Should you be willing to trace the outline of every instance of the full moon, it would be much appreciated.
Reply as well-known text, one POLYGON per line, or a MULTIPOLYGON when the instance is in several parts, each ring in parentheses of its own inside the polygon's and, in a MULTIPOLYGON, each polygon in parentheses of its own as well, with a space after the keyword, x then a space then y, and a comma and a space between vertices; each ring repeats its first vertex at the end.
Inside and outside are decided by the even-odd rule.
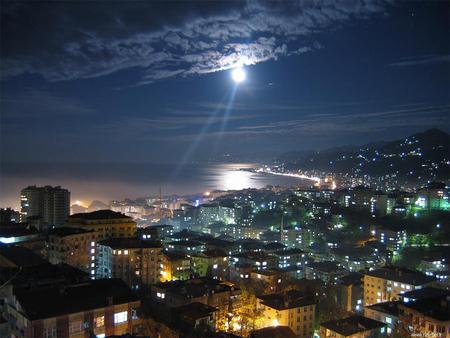
POLYGON ((246 78, 246 74, 243 68, 241 67, 240 67, 232 70, 232 79, 237 83, 243 82, 246 78))

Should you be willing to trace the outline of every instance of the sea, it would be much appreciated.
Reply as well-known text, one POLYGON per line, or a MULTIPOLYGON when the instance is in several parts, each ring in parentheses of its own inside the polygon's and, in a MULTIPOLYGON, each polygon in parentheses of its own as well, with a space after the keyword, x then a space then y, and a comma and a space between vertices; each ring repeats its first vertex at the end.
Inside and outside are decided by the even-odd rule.
POLYGON ((121 200, 125 198, 132 198, 155 196, 159 196, 159 190, 165 196, 174 194, 185 195, 200 193, 216 190, 236 190, 248 188, 261 188, 268 185, 289 187, 294 186, 311 186, 311 181, 290 177, 258 173, 251 171, 259 165, 252 163, 233 163, 183 164, 125 163, 62 163, 57 164, 39 163, 20 164, 4 166, 0 172, 0 207, 19 207, 19 200, 20 190, 29 185, 58 185, 68 189, 71 193, 71 201, 80 201, 87 205, 93 200, 99 200, 107 203, 112 200, 121 200))

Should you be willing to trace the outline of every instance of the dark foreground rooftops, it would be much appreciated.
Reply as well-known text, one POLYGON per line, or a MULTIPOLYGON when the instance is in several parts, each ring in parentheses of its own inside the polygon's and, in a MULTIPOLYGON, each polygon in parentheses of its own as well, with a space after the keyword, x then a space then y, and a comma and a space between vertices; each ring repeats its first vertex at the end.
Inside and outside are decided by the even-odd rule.
POLYGON ((31 320, 35 320, 55 317, 67 314, 76 313, 106 307, 110 305, 115 305, 138 301, 139 299, 131 289, 121 279, 101 279, 97 280, 93 280, 80 284, 76 284, 68 286, 53 286, 24 290, 17 290, 16 295, 17 299, 21 306, 26 317, 31 320))
POLYGON ((12 266, 24 267, 25 266, 33 266, 43 264, 48 262, 38 255, 29 249, 20 246, 10 245, 0 245, 0 257, 7 262, 12 266))
POLYGON ((386 324, 366 317, 360 316, 352 316, 347 318, 325 322, 320 324, 321 326, 333 331, 346 337, 360 332, 369 331, 380 328, 386 326, 386 324))
POLYGON ((13 288, 32 288, 41 287, 46 285, 67 284, 81 283, 82 282, 89 281, 89 274, 69 265, 64 263, 55 265, 47 263, 34 266, 0 268, 0 283, 2 284, 9 280, 13 288))

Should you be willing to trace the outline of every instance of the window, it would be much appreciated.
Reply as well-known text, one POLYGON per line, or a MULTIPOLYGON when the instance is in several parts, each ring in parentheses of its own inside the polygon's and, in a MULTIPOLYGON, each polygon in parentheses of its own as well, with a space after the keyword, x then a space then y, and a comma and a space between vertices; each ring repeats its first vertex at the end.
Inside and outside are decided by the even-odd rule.
POLYGON ((106 317, 102 316, 97 316, 99 317, 95 317, 94 322, 94 324, 96 328, 103 327, 104 325, 104 318, 106 317))
POLYGON ((123 311, 114 314, 114 324, 118 324, 123 323, 127 321, 127 311, 123 311))
POLYGON ((390 317, 386 317, 386 323, 388 324, 392 324, 392 319, 390 317))
POLYGON ((81 331, 82 331, 82 321, 74 321, 69 323, 69 333, 72 334, 77 333, 81 331))
POLYGON ((163 299, 165 298, 165 293, 163 293, 157 292, 157 297, 163 299))
POLYGON ((56 331, 56 327, 46 327, 48 328, 44 328, 43 333, 43 337, 46 338, 57 338, 56 331))

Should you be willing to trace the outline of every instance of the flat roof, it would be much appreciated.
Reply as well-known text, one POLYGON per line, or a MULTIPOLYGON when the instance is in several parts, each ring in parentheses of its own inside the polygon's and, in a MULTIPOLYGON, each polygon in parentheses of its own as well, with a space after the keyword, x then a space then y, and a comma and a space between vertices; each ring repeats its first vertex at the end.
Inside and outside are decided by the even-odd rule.
POLYGON ((250 334, 250 338, 296 338, 296 336, 294 332, 287 326, 278 326, 274 327, 268 327, 256 330, 255 330, 250 334))
POLYGON ((369 331, 380 328, 386 326, 386 324, 363 316, 357 315, 337 320, 328 321, 320 324, 320 326, 328 329, 344 336, 349 336, 360 332, 369 331))
POLYGON ((391 315, 391 316, 398 317, 399 313, 398 308, 399 301, 394 301, 390 302, 383 302, 374 304, 366 307, 367 308, 380 312, 391 315))
POLYGON ((300 307, 312 305, 316 304, 316 302, 312 296, 306 296, 300 291, 291 290, 285 293, 278 293, 266 295, 258 296, 262 303, 263 304, 277 310, 283 310, 300 307))
POLYGON ((400 306, 415 310, 423 315, 434 319, 440 321, 450 321, 450 298, 446 295, 442 295, 444 296, 440 296, 417 300, 413 302, 403 303, 400 306))
POLYGON ((15 245, 0 245, 0 255, 17 266, 21 267, 26 266, 32 266, 41 264, 48 263, 46 260, 35 253, 31 250, 27 248, 15 245))
POLYGON ((84 283, 67 286, 53 286, 29 289, 25 290, 21 289, 16 291, 16 297, 28 319, 33 320, 57 317, 62 315, 81 312, 94 309, 106 307, 112 304, 115 305, 138 301, 140 300, 133 291, 120 279, 100 279, 88 281, 84 283))
POLYGON ((240 290, 233 283, 209 278, 195 278, 197 279, 182 280, 172 281, 159 283, 154 286, 158 288, 166 290, 166 292, 169 292, 191 298, 200 297, 212 293, 229 292, 227 291, 240 290))
POLYGON ((51 229, 50 229, 48 234, 51 236, 52 235, 60 237, 64 237, 74 235, 83 234, 91 232, 93 232, 93 230, 89 230, 81 228, 71 227, 56 227, 51 229))
POLYGON ((103 209, 105 210, 100 210, 91 212, 83 213, 77 213, 69 216, 69 219, 73 219, 94 220, 115 219, 124 219, 131 220, 132 218, 122 213, 113 211, 108 209, 103 209))
POLYGON ((98 242, 99 245, 107 246, 113 249, 127 249, 148 248, 161 248, 162 246, 160 242, 155 241, 143 240, 139 238, 133 237, 119 237, 115 238, 111 238, 104 240, 98 242))
POLYGON ((412 285, 421 285, 429 283, 436 280, 434 277, 428 276, 420 272, 398 267, 390 266, 387 266, 367 272, 364 272, 364 274, 370 276, 384 279, 412 285))

